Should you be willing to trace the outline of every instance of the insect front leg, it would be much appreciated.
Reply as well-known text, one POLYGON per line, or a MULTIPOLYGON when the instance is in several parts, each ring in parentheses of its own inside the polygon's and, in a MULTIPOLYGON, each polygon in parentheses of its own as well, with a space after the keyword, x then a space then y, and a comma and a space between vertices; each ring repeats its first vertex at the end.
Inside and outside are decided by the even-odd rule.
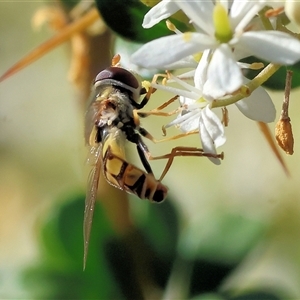
POLYGON ((171 116, 175 114, 180 112, 183 108, 184 107, 180 107, 170 112, 162 112, 162 110, 168 106, 176 100, 177 100, 179 96, 177 95, 176 95, 158 107, 152 110, 148 111, 138 111, 137 114, 139 117, 144 118, 150 116, 148 115, 165 116, 171 116))
POLYGON ((141 91, 141 95, 145 93, 146 91, 146 95, 145 95, 140 103, 133 102, 132 104, 136 109, 140 109, 144 107, 148 102, 151 96, 156 90, 150 86, 148 90, 145 89, 147 88, 142 88, 141 91))
MULTIPOLYGON (((132 103, 135 108, 140 109, 144 107, 148 102, 151 96, 156 90, 156 88, 152 87, 150 82, 148 81, 143 81, 142 83, 143 87, 140 92, 140 95, 146 94, 140 103, 132 103)), ((168 76, 165 74, 155 74, 151 82, 153 83, 157 83, 156 82, 159 77, 163 77, 165 78, 168 76)))

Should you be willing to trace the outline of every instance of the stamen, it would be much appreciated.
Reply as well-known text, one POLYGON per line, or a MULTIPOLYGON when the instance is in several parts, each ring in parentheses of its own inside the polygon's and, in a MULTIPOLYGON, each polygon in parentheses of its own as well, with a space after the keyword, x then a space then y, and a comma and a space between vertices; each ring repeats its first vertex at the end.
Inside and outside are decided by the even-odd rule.
POLYGON ((167 28, 171 31, 172 31, 177 34, 181 34, 183 33, 179 30, 177 28, 171 21, 167 20, 166 23, 167 28))
POLYGON ((168 128, 175 125, 180 125, 184 124, 185 121, 190 120, 191 117, 195 117, 200 112, 197 110, 193 111, 189 111, 189 112, 182 115, 171 122, 165 125, 164 128, 168 128))
POLYGON ((164 90, 172 93, 176 95, 178 95, 192 99, 197 99, 199 96, 196 94, 192 92, 168 86, 152 83, 152 87, 156 88, 157 89, 164 90))

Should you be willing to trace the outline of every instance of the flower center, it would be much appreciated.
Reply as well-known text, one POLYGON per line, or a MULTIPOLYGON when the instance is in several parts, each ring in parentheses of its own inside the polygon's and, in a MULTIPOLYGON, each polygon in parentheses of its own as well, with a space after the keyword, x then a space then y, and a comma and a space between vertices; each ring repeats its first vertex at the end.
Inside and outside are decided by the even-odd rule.
POLYGON ((226 43, 230 41, 232 39, 233 35, 230 24, 227 11, 222 4, 218 3, 216 3, 213 13, 213 19, 215 30, 215 35, 216 39, 220 41, 222 43, 226 43))

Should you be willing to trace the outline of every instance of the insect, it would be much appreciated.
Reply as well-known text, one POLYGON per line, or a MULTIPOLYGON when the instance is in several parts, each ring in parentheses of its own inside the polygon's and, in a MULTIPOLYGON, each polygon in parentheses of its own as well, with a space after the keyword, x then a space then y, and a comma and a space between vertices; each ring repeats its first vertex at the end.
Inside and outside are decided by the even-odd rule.
POLYGON ((152 136, 143 128, 139 125, 139 117, 135 111, 145 106, 149 99, 152 91, 142 87, 141 82, 135 74, 117 65, 121 57, 114 57, 112 66, 100 72, 95 79, 91 100, 86 113, 85 120, 85 139, 90 151, 90 156, 89 161, 93 166, 89 178, 89 184, 85 202, 84 223, 84 268, 85 268, 95 202, 97 196, 98 184, 101 173, 105 176, 107 182, 116 187, 129 193, 134 194, 142 199, 147 199, 154 202, 162 202, 166 197, 168 189, 160 181, 156 180, 146 156, 149 151, 146 145, 142 140, 142 136, 152 138, 152 136), (135 144, 145 171, 142 170, 126 161, 124 146, 126 140, 135 144), (144 98, 139 102, 141 94, 145 94, 144 98))
POLYGON ((141 137, 147 138, 155 143, 163 141, 177 139, 197 132, 190 132, 165 139, 157 140, 145 129, 140 126, 139 118, 151 115, 168 116, 174 113, 165 113, 160 111, 173 102, 176 98, 171 99, 156 109, 146 112, 138 111, 147 104, 153 91, 151 87, 147 90, 142 85, 141 81, 136 74, 119 66, 120 56, 115 56, 112 61, 112 66, 100 72, 96 77, 90 102, 85 117, 85 139, 90 151, 89 161, 93 168, 90 173, 87 193, 85 201, 84 224, 84 268, 85 268, 94 209, 101 172, 108 182, 115 187, 137 196, 142 199, 147 199, 153 202, 160 203, 166 198, 168 190, 161 182, 171 166, 176 156, 202 156, 223 158, 223 154, 204 153, 203 149, 192 147, 174 147, 169 154, 153 157, 141 137), (145 171, 126 161, 124 145, 126 141, 136 144, 137 151, 145 171), (167 159, 166 165, 159 180, 155 179, 148 160, 167 159), (139 102, 140 97, 144 94, 143 99, 139 102))

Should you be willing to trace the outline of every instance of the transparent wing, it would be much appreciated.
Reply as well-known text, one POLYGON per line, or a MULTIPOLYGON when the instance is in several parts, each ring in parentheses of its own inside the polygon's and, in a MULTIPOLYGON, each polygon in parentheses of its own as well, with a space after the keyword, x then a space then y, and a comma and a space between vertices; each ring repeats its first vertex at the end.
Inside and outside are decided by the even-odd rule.
POLYGON ((97 197, 98 186, 100 177, 101 169, 101 155, 102 145, 100 144, 95 147, 91 147, 91 156, 88 161, 89 163, 93 165, 93 169, 91 171, 89 175, 87 192, 85 201, 84 222, 83 226, 84 244, 83 270, 85 269, 87 258, 89 244, 91 229, 93 218, 95 202, 97 197))
POLYGON ((90 136, 92 131, 95 126, 95 121, 98 110, 98 107, 96 102, 95 101, 97 95, 96 91, 92 91, 88 103, 88 107, 86 111, 85 118, 85 130, 84 128, 85 138, 86 144, 89 144, 90 136))

